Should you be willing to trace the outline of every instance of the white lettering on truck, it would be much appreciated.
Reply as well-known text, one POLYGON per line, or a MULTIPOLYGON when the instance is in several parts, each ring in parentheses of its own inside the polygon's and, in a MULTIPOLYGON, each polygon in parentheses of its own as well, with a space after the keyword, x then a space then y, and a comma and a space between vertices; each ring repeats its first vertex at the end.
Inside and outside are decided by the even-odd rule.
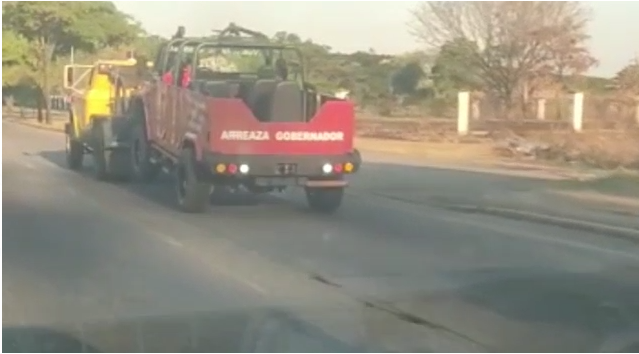
MULTIPOLYGON (((344 141, 344 133, 339 131, 309 132, 283 131, 277 131, 275 134, 275 141, 344 141)), ((221 135, 221 140, 248 141, 263 141, 270 140, 270 135, 268 131, 230 131, 224 130, 221 135)))
POLYGON ((326 131, 328 132, 300 132, 278 131, 275 135, 275 139, 279 141, 344 141, 344 136, 343 132, 338 131, 334 132, 326 131))
POLYGON ((269 132, 265 131, 230 131, 224 130, 221 135, 221 140, 247 141, 261 141, 270 140, 269 132))

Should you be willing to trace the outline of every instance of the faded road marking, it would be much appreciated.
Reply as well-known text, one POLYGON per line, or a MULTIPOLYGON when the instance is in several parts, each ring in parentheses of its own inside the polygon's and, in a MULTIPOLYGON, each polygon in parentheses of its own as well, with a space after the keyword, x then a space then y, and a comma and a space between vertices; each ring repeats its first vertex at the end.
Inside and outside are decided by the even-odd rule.
POLYGON ((184 245, 173 237, 164 233, 151 229, 147 228, 146 230, 148 233, 153 235, 160 239, 163 242, 169 245, 176 247, 183 247, 184 245))
POLYGON ((184 246, 184 244, 172 237, 161 232, 151 229, 146 229, 149 233, 159 238, 163 242, 177 248, 182 248, 196 255, 197 260, 202 262, 208 266, 213 272, 224 276, 242 284, 261 294, 265 295, 269 293, 259 285, 250 280, 238 276, 227 269, 213 264, 205 258, 197 251, 184 246))
POLYGON ((265 289, 250 280, 245 279, 235 275, 231 273, 228 269, 218 267, 201 258, 213 271, 235 280, 243 284, 264 295, 266 295, 269 293, 265 289))
POLYGON ((19 160, 22 166, 28 168, 26 169, 34 170, 37 168, 34 165, 27 161, 21 160, 19 160))
POLYGON ((183 244, 175 239, 171 237, 163 237, 162 240, 168 244, 172 246, 179 247, 183 247, 183 244))

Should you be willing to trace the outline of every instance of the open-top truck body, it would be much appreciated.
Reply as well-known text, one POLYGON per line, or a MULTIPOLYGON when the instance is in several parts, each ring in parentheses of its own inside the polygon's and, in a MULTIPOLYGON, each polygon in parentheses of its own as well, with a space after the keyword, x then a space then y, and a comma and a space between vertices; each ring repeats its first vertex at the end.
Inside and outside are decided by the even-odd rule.
POLYGON ((115 178, 127 179, 130 175, 130 153, 128 149, 129 138, 127 126, 128 122, 125 114, 127 107, 123 105, 141 83, 139 76, 139 65, 135 59, 131 57, 123 60, 100 60, 90 65, 81 65, 75 64, 64 66, 64 87, 68 90, 69 108, 69 120, 65 127, 66 137, 66 151, 67 163, 70 168, 76 170, 82 167, 85 154, 93 155, 95 176, 100 179, 115 178))
POLYGON ((242 188, 254 193, 280 191, 288 187, 299 186, 304 188, 311 209, 330 213, 340 206, 347 182, 344 175, 357 171, 361 162, 359 154, 353 147, 354 121, 354 106, 352 102, 320 94, 304 81, 302 56, 297 48, 272 43, 263 35, 232 24, 216 36, 202 39, 175 37, 161 49, 154 66, 154 78, 131 101, 128 114, 131 124, 132 172, 137 181, 151 181, 163 166, 173 171, 176 183, 177 204, 186 212, 201 212, 208 207, 211 196, 222 190, 242 188))

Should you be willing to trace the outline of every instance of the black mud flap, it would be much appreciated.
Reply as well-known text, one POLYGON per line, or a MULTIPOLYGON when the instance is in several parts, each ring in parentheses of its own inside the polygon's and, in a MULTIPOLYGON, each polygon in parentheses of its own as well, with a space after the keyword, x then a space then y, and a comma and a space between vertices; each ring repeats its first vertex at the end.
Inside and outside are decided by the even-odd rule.
POLYGON ((358 172, 362 163, 362 159, 360 151, 358 149, 354 149, 352 153, 351 152, 354 164, 354 168, 353 173, 358 172))

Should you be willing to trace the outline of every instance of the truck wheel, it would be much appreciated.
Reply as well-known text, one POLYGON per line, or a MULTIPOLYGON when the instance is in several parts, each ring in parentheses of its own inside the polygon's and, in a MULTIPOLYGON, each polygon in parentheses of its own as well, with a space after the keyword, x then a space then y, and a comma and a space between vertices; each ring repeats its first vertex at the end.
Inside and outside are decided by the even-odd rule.
POLYGON ((82 143, 70 137, 69 134, 65 134, 65 149, 67 166, 72 170, 78 170, 82 168, 84 155, 84 147, 82 143))
POLYGON ((332 187, 328 188, 305 188, 308 205, 314 211, 324 213, 333 213, 340 207, 343 197, 344 191, 344 187, 332 187))
POLYGON ((123 149, 107 150, 105 147, 103 129, 102 124, 97 124, 93 129, 93 134, 92 138, 93 142, 92 147, 92 153, 94 161, 94 174, 96 179, 104 181, 107 180, 127 180, 130 176, 130 154, 127 150, 123 149))
POLYGON ((195 163, 195 158, 193 150, 189 148, 185 148, 182 152, 180 159, 175 169, 175 175, 177 199, 179 208, 183 211, 189 213, 201 213, 206 211, 209 206, 209 202, 212 186, 210 183, 199 180, 197 175, 195 163))
POLYGON ((144 130, 144 126, 137 124, 133 128, 131 144, 131 157, 133 177, 140 182, 150 182, 154 180, 161 170, 161 165, 152 163, 150 158, 151 148, 148 143, 145 131, 144 130))
POLYGON ((108 159, 107 152, 104 147, 104 142, 101 136, 93 136, 92 152, 94 167, 93 169, 95 178, 102 181, 108 179, 108 159))

